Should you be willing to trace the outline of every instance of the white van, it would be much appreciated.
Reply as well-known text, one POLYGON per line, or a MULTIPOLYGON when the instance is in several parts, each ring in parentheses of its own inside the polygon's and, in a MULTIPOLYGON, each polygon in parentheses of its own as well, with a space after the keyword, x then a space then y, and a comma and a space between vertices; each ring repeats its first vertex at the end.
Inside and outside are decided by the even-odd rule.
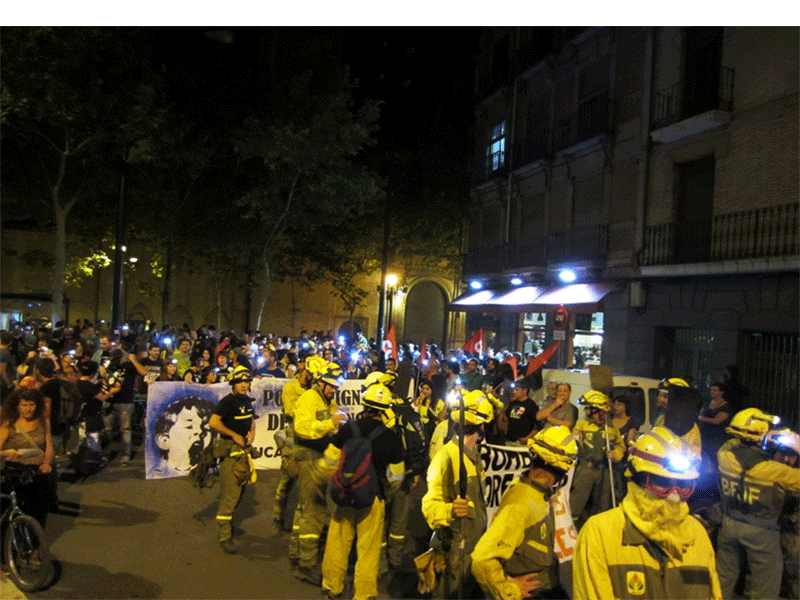
MULTIPOLYGON (((642 432, 650 431, 654 417, 655 405, 658 393, 657 387, 659 380, 648 378, 613 374, 613 381, 614 385, 611 395, 612 402, 619 395, 627 395, 630 399, 631 416, 640 418, 644 424, 642 428, 642 432)), ((591 389, 589 370, 567 370, 543 369, 543 387, 534 394, 533 399, 538 402, 544 400, 546 389, 551 381, 570 384, 571 388, 570 401, 578 407, 578 399, 591 389)), ((579 407, 579 418, 583 418, 583 409, 579 407)))

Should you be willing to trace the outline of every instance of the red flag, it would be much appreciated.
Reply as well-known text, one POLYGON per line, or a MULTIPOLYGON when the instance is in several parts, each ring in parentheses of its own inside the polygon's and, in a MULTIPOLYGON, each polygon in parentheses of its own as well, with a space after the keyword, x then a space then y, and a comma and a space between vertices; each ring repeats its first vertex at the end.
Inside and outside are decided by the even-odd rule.
POLYGON ((467 341, 467 343, 461 348, 466 351, 475 352, 481 354, 483 349, 482 344, 482 327, 467 341))
POLYGON ((517 372, 518 362, 516 356, 510 355, 502 361, 511 365, 513 370, 514 376, 514 380, 518 379, 517 378, 517 372))
POLYGON ((559 339, 547 349, 536 356, 529 362, 526 374, 526 376, 531 374, 540 368, 550 359, 557 349, 560 343, 559 339))
POLYGON ((391 357, 397 360, 397 348, 395 332, 394 324, 391 324, 389 331, 386 337, 383 341, 383 348, 384 354, 389 353, 391 354, 391 357))

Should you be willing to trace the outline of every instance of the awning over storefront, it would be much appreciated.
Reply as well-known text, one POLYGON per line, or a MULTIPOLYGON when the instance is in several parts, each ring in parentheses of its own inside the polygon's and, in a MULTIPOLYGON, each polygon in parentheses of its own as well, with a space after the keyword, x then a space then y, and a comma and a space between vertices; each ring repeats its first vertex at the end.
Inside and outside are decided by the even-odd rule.
POLYGON ((548 312, 556 306, 564 304, 571 312, 597 312, 602 310, 602 300, 610 292, 620 285, 615 282, 602 282, 600 283, 583 283, 555 286, 528 286, 498 290, 484 290, 465 294, 450 303, 449 309, 455 311, 506 312, 548 312))

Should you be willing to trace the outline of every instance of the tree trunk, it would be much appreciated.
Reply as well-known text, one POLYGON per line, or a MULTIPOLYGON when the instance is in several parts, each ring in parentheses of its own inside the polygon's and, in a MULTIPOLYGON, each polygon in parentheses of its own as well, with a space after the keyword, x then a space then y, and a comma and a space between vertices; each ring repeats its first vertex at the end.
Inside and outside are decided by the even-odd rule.
POLYGON ((57 322, 61 320, 64 296, 64 288, 66 264, 66 210, 61 206, 57 195, 58 193, 56 189, 53 194, 53 205, 56 228, 55 253, 56 255, 52 299, 52 312, 51 317, 54 328, 57 322))
POLYGON ((263 264, 264 276, 262 298, 255 329, 261 331, 261 321, 268 297, 269 296, 271 279, 269 262, 266 256, 263 256, 263 264))
POLYGON ((171 295, 171 276, 173 256, 173 235, 168 235, 167 239, 164 269, 164 284, 162 292, 162 326, 167 325, 171 295))

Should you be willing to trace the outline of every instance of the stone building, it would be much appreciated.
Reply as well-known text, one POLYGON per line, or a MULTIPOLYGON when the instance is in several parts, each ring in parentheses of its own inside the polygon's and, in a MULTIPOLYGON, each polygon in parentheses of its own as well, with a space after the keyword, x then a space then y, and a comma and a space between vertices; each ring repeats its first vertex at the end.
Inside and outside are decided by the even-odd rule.
POLYGON ((561 303, 570 313, 564 344, 549 366, 602 363, 619 373, 651 377, 682 376, 691 378, 704 394, 728 364, 737 364, 754 404, 787 416, 797 425, 798 371, 798 27, 682 27, 484 28, 476 76, 476 131, 471 196, 471 219, 466 246, 463 293, 449 307, 466 313, 467 335, 482 327, 488 344, 522 350, 535 338, 540 346, 553 340, 552 312, 561 303), (543 34, 554 40, 549 54, 539 51, 543 34), (575 279, 570 285, 558 279, 567 269, 575 279))

